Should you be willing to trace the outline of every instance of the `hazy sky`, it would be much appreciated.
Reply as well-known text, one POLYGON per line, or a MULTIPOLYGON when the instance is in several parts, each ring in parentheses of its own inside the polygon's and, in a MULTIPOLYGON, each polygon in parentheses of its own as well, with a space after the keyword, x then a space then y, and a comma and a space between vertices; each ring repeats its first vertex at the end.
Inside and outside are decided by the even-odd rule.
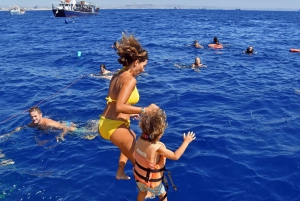
MULTIPOLYGON (((101 6, 118 6, 134 4, 143 4, 166 5, 178 5, 187 6, 208 7, 231 8, 239 8, 243 9, 243 8, 274 9, 295 9, 300 10, 300 0, 90 0, 90 2, 95 2, 101 9, 101 6)), ((51 4, 59 2, 59 0, 0 0, 0 6, 8 5, 9 6, 16 4, 20 6, 51 6, 51 4)))

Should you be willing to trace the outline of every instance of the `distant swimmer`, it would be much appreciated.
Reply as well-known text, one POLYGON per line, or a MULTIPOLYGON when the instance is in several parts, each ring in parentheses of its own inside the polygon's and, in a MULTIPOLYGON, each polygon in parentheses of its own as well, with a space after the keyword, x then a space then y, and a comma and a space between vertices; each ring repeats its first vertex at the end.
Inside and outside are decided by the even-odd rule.
POLYGON ((218 44, 219 46, 220 43, 217 37, 214 37, 213 42, 214 44, 218 44))
POLYGON ((103 64, 101 64, 100 67, 100 72, 97 74, 91 74, 91 76, 96 77, 100 77, 105 78, 110 80, 112 77, 117 71, 112 72, 108 70, 107 69, 105 65, 103 64))
POLYGON ((111 47, 111 48, 116 49, 116 45, 117 41, 115 41, 111 47))
POLYGON ((194 47, 197 48, 205 48, 203 46, 199 44, 197 40, 195 40, 193 44, 194 47))
POLYGON ((250 54, 256 53, 255 52, 252 46, 250 46, 244 51, 243 52, 243 53, 250 54))
POLYGON ((217 37, 214 37, 213 42, 213 43, 207 45, 211 48, 216 49, 222 49, 223 47, 223 46, 219 41, 217 37))
POLYGON ((201 61, 200 57, 196 57, 195 60, 195 61, 191 66, 193 69, 199 67, 207 67, 202 65, 204 64, 202 64, 201 61))
MULTIPOLYGON (((29 114, 32 120, 27 126, 24 126, 18 127, 13 131, 9 133, 0 136, 0 138, 7 137, 18 131, 27 127, 36 128, 40 130, 62 130, 61 134, 57 136, 56 137, 57 142, 66 140, 64 138, 67 133, 70 132, 79 133, 77 132, 82 132, 86 133, 87 132, 97 132, 97 125, 94 126, 94 131, 93 129, 77 128, 76 124, 73 124, 75 123, 69 121, 59 122, 48 118, 44 118, 42 113, 39 107, 35 106, 29 109, 29 114)), ((95 137, 98 135, 95 133, 95 137)))
MULTIPOLYGON (((168 149, 165 144, 160 141, 168 124, 166 115, 164 111, 158 107, 153 110, 144 112, 141 116, 139 125, 141 129, 142 133, 139 137, 136 142, 135 150, 135 156, 134 175, 138 188, 139 192, 137 197, 137 201, 143 201, 147 195, 147 191, 153 194, 153 196, 158 196, 162 200, 167 200, 167 193, 163 184, 167 178, 164 175, 165 167, 166 163, 166 159, 179 160, 185 151, 188 146, 192 141, 196 139, 195 133, 191 131, 186 134, 183 134, 183 141, 179 148, 174 152, 168 149)), ((168 172, 168 176, 175 191, 177 188, 173 183, 170 172, 168 172)), ((173 138, 175 134, 171 134, 170 138, 173 138)))

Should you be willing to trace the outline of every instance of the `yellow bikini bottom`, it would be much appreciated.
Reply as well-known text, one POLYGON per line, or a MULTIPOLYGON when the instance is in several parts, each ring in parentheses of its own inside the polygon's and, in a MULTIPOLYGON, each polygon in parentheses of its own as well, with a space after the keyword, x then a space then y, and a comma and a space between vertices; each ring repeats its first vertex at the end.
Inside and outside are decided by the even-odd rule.
POLYGON ((125 121, 119 120, 106 119, 104 116, 100 116, 99 125, 98 130, 102 138, 107 139, 105 140, 110 140, 110 138, 114 131, 119 127, 124 124, 128 129, 130 125, 130 120, 125 121))

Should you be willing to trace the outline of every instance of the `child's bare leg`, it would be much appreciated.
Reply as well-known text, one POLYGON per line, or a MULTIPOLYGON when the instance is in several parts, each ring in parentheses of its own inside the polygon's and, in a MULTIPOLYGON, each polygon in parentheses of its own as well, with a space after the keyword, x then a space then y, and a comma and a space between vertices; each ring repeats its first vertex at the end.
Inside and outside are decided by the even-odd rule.
POLYGON ((137 201, 144 201, 145 198, 147 194, 147 191, 143 192, 141 191, 140 190, 137 198, 137 201))

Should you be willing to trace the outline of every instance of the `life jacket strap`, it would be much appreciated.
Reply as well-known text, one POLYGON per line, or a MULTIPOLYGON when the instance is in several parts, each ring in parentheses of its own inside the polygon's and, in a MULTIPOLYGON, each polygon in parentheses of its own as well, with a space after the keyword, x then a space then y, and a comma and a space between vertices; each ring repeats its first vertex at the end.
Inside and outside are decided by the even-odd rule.
POLYGON ((164 201, 167 197, 167 191, 166 194, 158 201, 164 201))
POLYGON ((170 181, 174 190, 177 191, 177 187, 173 182, 171 174, 171 172, 166 169, 165 170, 167 173, 170 181))
POLYGON ((141 169, 148 172, 148 171, 154 173, 161 172, 165 170, 165 165, 163 168, 159 169, 155 170, 157 169, 154 169, 146 168, 142 166, 138 163, 136 162, 138 161, 135 161, 136 165, 141 169))
POLYGON ((161 181, 163 177, 155 179, 149 179, 149 174, 150 174, 148 171, 146 177, 140 174, 135 170, 137 169, 134 169, 135 174, 146 182, 157 182, 161 181))

